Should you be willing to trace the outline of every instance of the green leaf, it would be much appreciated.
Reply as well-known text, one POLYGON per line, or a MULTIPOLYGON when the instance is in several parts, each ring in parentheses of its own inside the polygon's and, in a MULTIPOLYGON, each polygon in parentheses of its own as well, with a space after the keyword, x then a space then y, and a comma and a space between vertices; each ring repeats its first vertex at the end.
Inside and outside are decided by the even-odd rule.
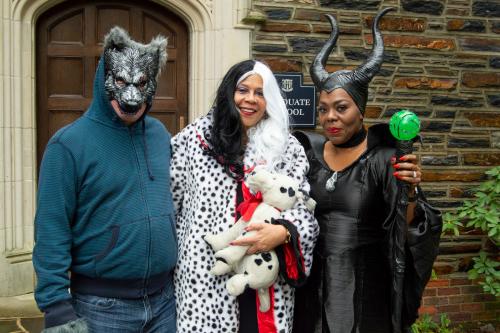
POLYGON ((486 174, 494 177, 495 176, 499 175, 500 173, 500 167, 496 166, 498 167, 494 167, 494 168, 489 170, 485 172, 486 174))
POLYGON ((468 275, 469 279, 473 280, 478 278, 479 274, 478 273, 475 269, 472 269, 468 271, 468 275))
POLYGON ((482 215, 487 214, 488 212, 485 208, 481 207, 477 207, 476 212, 482 215))
POLYGON ((475 222, 476 224, 475 220, 470 220, 466 225, 466 227, 470 227, 475 226, 475 222))
POLYGON ((476 192, 475 196, 479 198, 483 198, 486 197, 486 194, 482 192, 476 192))

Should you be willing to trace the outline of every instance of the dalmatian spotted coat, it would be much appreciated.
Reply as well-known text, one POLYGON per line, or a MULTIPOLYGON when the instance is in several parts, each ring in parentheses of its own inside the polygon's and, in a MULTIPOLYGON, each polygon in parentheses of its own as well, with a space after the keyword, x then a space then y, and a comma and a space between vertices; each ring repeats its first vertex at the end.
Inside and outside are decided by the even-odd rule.
MULTIPOLYGON (((219 233, 227 229, 235 222, 236 210, 237 181, 226 174, 223 168, 212 156, 204 154, 203 145, 207 142, 203 135, 211 127, 211 117, 207 115, 190 124, 172 139, 171 185, 176 213, 176 222, 179 252, 177 267, 174 276, 177 310, 177 332, 201 332, 206 333, 239 332, 239 318, 237 298, 230 295, 225 287, 228 275, 214 276, 209 273, 215 262, 213 251, 202 237, 209 233, 219 233)), ((319 229, 312 212, 307 209, 302 202, 297 202, 292 209, 281 212, 280 218, 290 221, 296 226, 299 236, 302 258, 306 274, 308 275, 312 262, 312 253, 319 229)), ((289 333, 292 329, 294 290, 280 276, 274 286, 274 324, 278 333, 289 333)), ((305 177, 309 167, 303 148, 291 134, 287 148, 278 171, 294 178, 301 182, 301 189, 309 194, 309 186, 305 177)), ((256 157, 253 149, 249 147, 245 151, 244 162, 246 169, 257 165, 256 157)))

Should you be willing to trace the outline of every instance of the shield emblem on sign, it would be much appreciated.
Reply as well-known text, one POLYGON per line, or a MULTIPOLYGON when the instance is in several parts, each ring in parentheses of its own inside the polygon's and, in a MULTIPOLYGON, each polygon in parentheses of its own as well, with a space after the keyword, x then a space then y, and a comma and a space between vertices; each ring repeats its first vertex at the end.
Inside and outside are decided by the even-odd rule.
POLYGON ((285 92, 291 92, 293 89, 293 83, 292 79, 283 79, 281 82, 281 89, 285 92))

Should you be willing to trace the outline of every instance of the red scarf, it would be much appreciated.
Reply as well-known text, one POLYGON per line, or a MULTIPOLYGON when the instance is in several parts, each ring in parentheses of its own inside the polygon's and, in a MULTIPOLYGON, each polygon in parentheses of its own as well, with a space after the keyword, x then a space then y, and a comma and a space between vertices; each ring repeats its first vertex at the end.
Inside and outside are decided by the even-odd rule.
POLYGON ((237 206, 237 213, 238 211, 245 222, 249 222, 253 214, 258 205, 262 202, 262 192, 257 192, 254 196, 250 191, 250 190, 243 181, 242 185, 243 201, 237 206))

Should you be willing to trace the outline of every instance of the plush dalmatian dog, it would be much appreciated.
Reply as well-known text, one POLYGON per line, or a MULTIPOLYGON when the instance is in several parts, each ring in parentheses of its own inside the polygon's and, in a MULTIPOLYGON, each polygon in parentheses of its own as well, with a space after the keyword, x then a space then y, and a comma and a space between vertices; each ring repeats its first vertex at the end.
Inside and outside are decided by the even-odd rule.
POLYGON ((279 272, 279 264, 275 251, 246 255, 247 250, 249 246, 231 246, 229 242, 242 237, 251 236, 255 231, 245 232, 243 228, 253 223, 268 223, 273 219, 279 218, 281 211, 292 208, 298 200, 302 200, 313 211, 315 203, 313 199, 305 197, 299 189, 299 182, 285 175, 272 173, 260 168, 251 173, 246 182, 248 188, 254 193, 261 193, 262 201, 257 205, 250 218, 244 215, 229 229, 216 235, 210 234, 205 236, 204 240, 211 246, 215 253, 216 262, 210 272, 217 276, 233 272, 237 273, 226 282, 226 288, 231 295, 237 296, 243 293, 246 287, 257 289, 260 302, 260 311, 264 312, 268 311, 270 306, 269 287, 275 282, 279 272))

